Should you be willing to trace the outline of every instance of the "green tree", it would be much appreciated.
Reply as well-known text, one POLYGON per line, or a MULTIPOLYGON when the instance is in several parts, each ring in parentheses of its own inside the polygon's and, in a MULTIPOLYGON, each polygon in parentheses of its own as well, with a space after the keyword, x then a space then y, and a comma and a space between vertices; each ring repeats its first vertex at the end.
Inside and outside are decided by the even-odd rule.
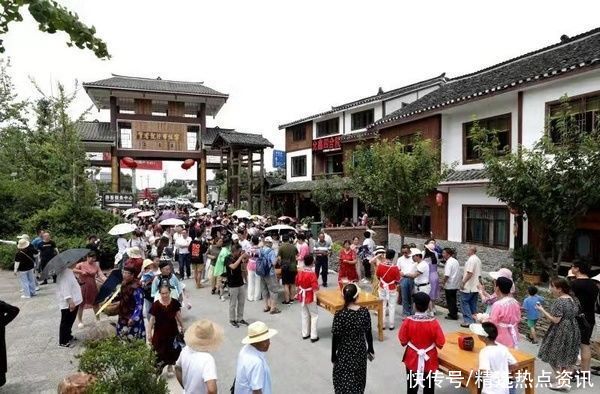
POLYGON ((321 212, 321 220, 323 221, 326 217, 329 218, 337 214, 338 209, 344 199, 344 193, 345 189, 348 185, 343 178, 336 176, 328 179, 323 179, 315 181, 316 185, 311 194, 313 202, 318 206, 321 212))
MULTIPOLYGON (((438 142, 430 140, 418 136, 409 144, 405 144, 397 140, 393 141, 383 140, 376 142, 370 146, 360 145, 354 153, 352 162, 348 164, 351 181, 350 189, 366 204, 377 209, 386 215, 398 221, 402 229, 407 228, 412 217, 420 211, 424 205, 425 197, 431 192, 435 190, 439 183, 446 176, 447 168, 440 165, 440 152, 438 142)), ((404 234, 402 234, 402 243, 404 243, 404 234)))
MULTIPOLYGON (((69 37, 68 46, 75 46, 81 49, 86 49, 91 50, 99 59, 109 59, 110 55, 108 51, 106 43, 96 36, 96 30, 94 26, 88 26, 79 20, 79 16, 66 8, 55 1, 47 0, 0 0, 0 7, 2 7, 0 14, 0 35, 5 34, 9 31, 9 25, 13 22, 23 22, 22 9, 25 8, 38 24, 39 30, 46 33, 53 34, 59 31, 65 32, 69 37)), ((4 42, 0 38, 0 53, 5 52, 4 42)))
POLYGON ((217 169, 219 170, 215 170, 215 175, 214 180, 218 187, 217 200, 220 200, 222 196, 227 194, 227 173, 226 171, 222 169, 217 169))
POLYGON ((483 161, 489 181, 487 193, 527 216, 541 241, 536 247, 546 270, 551 273, 556 272, 564 254, 571 244, 576 228, 577 220, 600 203, 600 140, 599 125, 594 125, 593 132, 586 132, 580 125, 570 105, 567 97, 563 97, 560 110, 552 120, 548 119, 543 137, 530 148, 519 146, 516 152, 501 151, 496 131, 483 129, 476 124, 474 130, 474 137, 477 149, 483 161))
POLYGON ((159 196, 177 197, 187 195, 189 191, 184 181, 180 180, 172 180, 163 186, 162 188, 158 189, 159 196))

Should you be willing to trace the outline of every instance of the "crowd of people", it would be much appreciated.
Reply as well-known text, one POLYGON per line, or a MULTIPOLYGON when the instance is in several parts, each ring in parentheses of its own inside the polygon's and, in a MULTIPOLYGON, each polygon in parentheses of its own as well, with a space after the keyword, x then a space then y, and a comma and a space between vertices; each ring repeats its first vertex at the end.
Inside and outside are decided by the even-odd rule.
MULTIPOLYGON (((216 364, 210 353, 223 340, 222 327, 207 319, 195 322, 185 329, 181 312, 192 307, 186 286, 209 287, 215 302, 229 302, 227 317, 232 327, 246 326, 248 333, 238 357, 236 379, 232 388, 235 393, 270 392, 270 370, 264 354, 276 332, 259 321, 248 324, 243 310, 247 302, 264 302, 264 313, 282 314, 281 305, 300 304, 299 336, 313 343, 319 341, 317 292, 330 286, 330 260, 333 253, 333 243, 325 228, 314 237, 306 227, 299 225, 283 231, 267 232, 266 228, 276 224, 294 225, 290 218, 236 217, 222 211, 195 216, 185 209, 175 213, 186 225, 162 226, 159 219, 164 212, 131 219, 136 225, 135 231, 118 236, 114 270, 106 277, 97 263, 94 239, 90 239, 88 256, 74 267, 61 271, 55 279, 61 316, 59 346, 70 347, 74 340, 71 330, 77 317, 79 329, 85 326, 82 317, 84 309, 99 310, 100 304, 116 306, 116 333, 124 338, 145 340, 157 353, 157 370, 175 374, 187 392, 216 392, 216 364), (99 296, 105 287, 114 290, 99 296)), ((551 389, 566 389, 570 383, 560 379, 566 372, 589 381, 591 370, 590 339, 595 321, 595 305, 600 277, 590 278, 590 266, 584 262, 574 262, 570 272, 571 280, 554 278, 549 285, 554 300, 549 305, 533 286, 522 303, 516 299, 511 269, 502 268, 489 274, 494 290, 489 294, 483 282, 482 264, 475 246, 469 246, 464 264, 459 263, 452 248, 443 248, 433 239, 427 240, 420 249, 416 244, 402 245, 400 252, 375 244, 375 232, 367 228, 361 236, 343 241, 338 256, 337 281, 345 304, 333 319, 331 356, 333 385, 336 393, 360 393, 365 391, 368 361, 375 359, 369 311, 357 303, 360 292, 369 292, 382 301, 385 318, 383 327, 394 331, 399 322, 398 341, 406 347, 403 359, 406 368, 408 393, 416 392, 419 387, 432 394, 436 382, 432 376, 438 368, 437 351, 446 342, 437 317, 436 305, 443 290, 448 308, 447 320, 462 320, 458 323, 480 337, 487 347, 480 354, 479 367, 501 375, 502 390, 484 386, 484 392, 509 392, 509 365, 515 361, 507 350, 519 348, 518 326, 524 314, 530 331, 528 338, 535 344, 540 340, 535 328, 539 319, 547 319, 551 325, 541 341, 538 357, 552 366, 556 373, 551 389), (580 369, 574 371, 579 358, 580 369)), ((19 238, 15 269, 22 286, 23 298, 34 297, 39 286, 35 275, 58 251, 46 231, 31 241, 25 236, 19 238)))

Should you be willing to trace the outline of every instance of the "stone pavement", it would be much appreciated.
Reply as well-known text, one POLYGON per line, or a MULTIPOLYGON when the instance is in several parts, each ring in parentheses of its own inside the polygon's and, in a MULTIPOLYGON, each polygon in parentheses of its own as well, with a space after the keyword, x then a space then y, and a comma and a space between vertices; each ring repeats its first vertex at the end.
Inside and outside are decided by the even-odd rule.
MULTIPOLYGON (((78 363, 75 356, 82 351, 82 344, 70 349, 59 348, 57 340, 60 315, 56 303, 53 283, 43 287, 38 296, 28 300, 20 299, 18 282, 11 272, 2 271, 0 275, 0 299, 22 308, 21 313, 7 328, 6 336, 9 368, 6 387, 0 388, 0 393, 55 393, 58 384, 64 376, 77 370, 78 363)), ((282 306, 283 314, 271 315, 262 312, 263 302, 247 302, 245 317, 250 322, 261 319, 280 333, 273 338, 271 348, 267 355, 272 369, 274 393, 303 393, 324 394, 333 392, 330 357, 332 316, 322 309, 319 315, 319 333, 321 340, 315 343, 301 340, 299 305, 282 306)), ((228 302, 221 302, 206 288, 200 289, 190 288, 192 310, 183 312, 185 325, 199 318, 209 318, 224 326, 226 335, 223 345, 214 355, 217 363, 219 392, 228 392, 234 378, 237 353, 242 346, 240 342, 246 333, 245 327, 235 328, 228 324, 228 302)), ((404 392, 404 368, 401 362, 403 349, 397 342, 397 331, 385 330, 385 342, 375 341, 375 360, 368 364, 367 393, 404 392)), ((84 340, 94 326, 92 312, 86 311, 83 319, 88 323, 84 329, 74 329, 74 335, 84 340)), ((456 389, 445 380, 442 389, 435 389, 439 393, 467 393, 466 389, 456 389)), ((458 323, 440 319, 445 332, 458 330, 458 323)), ((522 350, 534 354, 538 353, 536 347, 528 342, 522 342, 522 350)), ((181 389, 174 378, 169 378, 169 386, 173 393, 181 393, 181 389)), ((543 370, 550 371, 549 366, 537 361, 536 370, 538 374, 543 370)), ((573 390, 583 393, 592 393, 592 388, 573 390)), ((547 388, 536 389, 536 393, 549 393, 547 388)), ((330 283, 335 283, 336 277, 330 274, 330 283)), ((108 318, 103 317, 102 327, 106 326, 108 318)), ((600 384, 600 380, 593 376, 593 383, 600 384)), ((376 319, 373 319, 374 337, 376 330, 376 319)))

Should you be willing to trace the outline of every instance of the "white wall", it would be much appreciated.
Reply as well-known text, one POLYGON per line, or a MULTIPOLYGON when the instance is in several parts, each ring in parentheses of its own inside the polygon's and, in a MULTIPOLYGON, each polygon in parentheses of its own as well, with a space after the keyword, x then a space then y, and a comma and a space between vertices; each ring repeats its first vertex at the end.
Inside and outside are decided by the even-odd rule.
MULTIPOLYGON (((487 195, 485 186, 475 186, 471 187, 458 187, 450 188, 448 194, 448 240, 455 242, 462 242, 463 213, 462 208, 463 205, 506 205, 497 199, 487 195)), ((512 232, 514 221, 514 216, 509 213, 510 223, 509 247, 514 248, 514 238, 512 232)), ((524 238, 524 243, 528 242, 524 238)))
POLYGON ((483 168, 483 164, 463 164, 463 124, 472 121, 474 116, 478 119, 482 119, 494 116, 512 113, 511 123, 511 145, 513 150, 516 150, 518 137, 517 132, 518 121, 517 112, 517 92, 512 92, 506 94, 495 96, 450 109, 442 114, 442 128, 441 132, 442 148, 442 161, 449 165, 455 162, 457 163, 456 170, 483 168))
POLYGON ((351 120, 354 113, 360 112, 371 109, 374 109, 374 121, 380 120, 382 117, 382 105, 381 101, 377 101, 377 102, 366 105, 356 107, 346 110, 344 114, 345 134, 355 133, 367 130, 366 128, 351 130, 352 124, 351 120))
POLYGON ((312 180, 312 149, 305 149, 303 150, 294 151, 286 153, 286 182, 304 181, 312 180), (298 177, 291 177, 292 163, 292 158, 298 156, 306 156, 307 163, 307 167, 306 176, 298 177))
POLYGON ((523 146, 530 147, 543 136, 545 124, 546 110, 546 103, 558 100, 561 97, 566 94, 570 97, 600 91, 600 70, 594 70, 576 76, 562 79, 554 82, 536 86, 524 92, 523 97, 523 146))
POLYGON ((317 123, 328 120, 334 118, 338 118, 339 122, 339 124, 338 128, 339 132, 335 134, 332 134, 328 135, 328 137, 337 135, 341 135, 343 130, 343 120, 342 113, 340 110, 340 112, 333 114, 335 115, 330 115, 318 118, 312 121, 313 125, 312 129, 313 131, 313 140, 319 138, 324 138, 322 137, 317 137, 317 123))

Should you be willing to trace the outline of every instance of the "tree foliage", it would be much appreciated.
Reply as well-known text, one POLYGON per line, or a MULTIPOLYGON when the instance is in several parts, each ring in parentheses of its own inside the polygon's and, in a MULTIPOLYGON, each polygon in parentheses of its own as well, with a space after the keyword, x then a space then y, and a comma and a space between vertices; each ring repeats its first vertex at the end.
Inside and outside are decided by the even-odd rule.
MULTIPOLYGON (((5 34, 9 31, 9 25, 13 22, 23 22, 22 9, 25 7, 38 24, 39 30, 46 33, 53 34, 59 31, 65 32, 69 37, 68 46, 75 46, 78 48, 91 50, 99 59, 109 59, 110 55, 108 51, 106 43, 96 36, 96 30, 94 26, 88 26, 79 20, 79 16, 66 8, 55 1, 45 0, 0 0, 0 5, 3 9, 0 13, 0 35, 5 34)), ((0 53, 4 52, 5 48, 2 40, 0 38, 0 53)))
POLYGON ((172 180, 159 189, 158 188, 158 192, 159 196, 164 197, 162 196, 175 197, 184 196, 190 193, 184 181, 180 180, 172 180))
POLYGON ((423 138, 418 134, 409 145, 397 140, 392 141, 384 140, 376 142, 370 146, 364 145, 358 147, 354 154, 352 162, 348 166, 351 176, 351 190, 368 205, 397 220, 402 228, 407 228, 410 221, 424 206, 425 197, 436 188, 447 172, 446 167, 440 164, 440 154, 438 142, 423 138))
POLYGON ((498 155, 500 143, 495 130, 486 130, 475 125, 473 134, 477 149, 482 159, 489 179, 488 194, 497 198, 511 207, 525 214, 542 241, 537 247, 538 251, 548 270, 556 269, 573 238, 578 219, 600 203, 600 135, 597 124, 592 133, 583 131, 573 112, 567 97, 563 97, 560 111, 552 121, 553 133, 550 132, 550 120, 548 120, 543 137, 530 148, 520 146, 516 152, 505 151, 498 155), (558 140, 552 141, 551 134, 558 140))
MULTIPOLYGON (((329 179, 316 180, 316 186, 311 193, 313 202, 317 205, 325 216, 331 218, 331 216, 336 214, 338 208, 342 203, 345 197, 345 188, 347 185, 340 176, 336 176, 329 179)), ((323 216, 321 219, 324 220, 323 216)))

